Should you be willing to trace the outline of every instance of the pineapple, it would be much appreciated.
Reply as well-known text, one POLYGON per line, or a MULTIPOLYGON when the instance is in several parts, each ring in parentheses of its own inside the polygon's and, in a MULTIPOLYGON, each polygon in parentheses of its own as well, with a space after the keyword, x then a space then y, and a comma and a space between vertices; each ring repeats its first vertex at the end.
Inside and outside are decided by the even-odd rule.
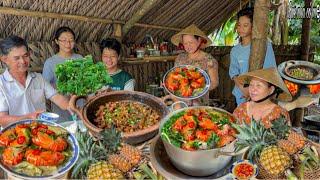
POLYGON ((286 123, 286 121, 284 117, 280 117, 272 123, 272 125, 271 129, 273 132, 277 137, 277 139, 282 140, 287 140, 291 143, 284 142, 278 143, 279 148, 280 147, 290 154, 292 154, 293 150, 291 146, 294 145, 297 150, 294 153, 300 150, 304 147, 306 143, 305 138, 301 135, 292 130, 286 123))
POLYGON ((263 149, 260 155, 259 161, 261 165, 268 173, 272 175, 277 176, 281 175, 285 170, 287 168, 291 165, 291 161, 292 162, 288 153, 287 153, 279 147, 272 145, 273 146, 269 146, 263 149))
POLYGON ((120 170, 109 164, 105 161, 99 161, 99 162, 92 164, 91 164, 87 173, 87 179, 124 179, 124 177, 120 170))
POLYGON ((291 155, 296 153, 298 150, 296 146, 288 140, 287 140, 281 139, 283 140, 279 140, 277 144, 278 146, 284 150, 289 154, 291 155))
POLYGON ((236 151, 242 150, 243 149, 247 147, 249 147, 247 155, 247 158, 252 161, 253 161, 259 157, 260 153, 263 149, 265 147, 276 143, 276 136, 275 136, 269 131, 264 126, 261 122, 257 122, 253 119, 250 124, 245 124, 239 125, 235 124, 231 125, 240 133, 237 136, 238 141, 236 143, 236 151))
MULTIPOLYGON (((121 138, 121 134, 113 127, 110 129, 106 129, 100 134, 101 136, 99 141, 95 141, 92 136, 91 136, 86 132, 82 132, 78 131, 76 134, 77 139, 79 144, 80 152, 79 158, 76 164, 72 170, 71 178, 76 179, 83 179, 87 177, 87 173, 90 165, 97 163, 103 164, 98 166, 93 166, 91 169, 90 174, 96 175, 97 174, 102 175, 96 177, 104 177, 103 173, 104 174, 112 173, 111 168, 103 169, 99 169, 95 167, 108 167, 104 165, 109 153, 113 153, 118 150, 120 143, 121 138), (97 170, 97 172, 93 171, 97 170)), ((116 178, 117 176, 111 176, 116 178)))
POLYGON ((114 154, 113 155, 109 155, 108 161, 117 168, 121 170, 123 173, 124 171, 124 173, 129 171, 133 166, 126 157, 122 156, 123 155, 114 154))
POLYGON ((306 142, 305 138, 303 136, 292 130, 291 130, 289 135, 288 136, 288 140, 292 143, 300 150, 305 146, 306 142))
POLYGON ((128 159, 129 162, 134 166, 135 166, 140 162, 141 158, 141 153, 139 149, 127 144, 123 144, 121 149, 120 151, 120 155, 121 155, 127 159, 128 159))

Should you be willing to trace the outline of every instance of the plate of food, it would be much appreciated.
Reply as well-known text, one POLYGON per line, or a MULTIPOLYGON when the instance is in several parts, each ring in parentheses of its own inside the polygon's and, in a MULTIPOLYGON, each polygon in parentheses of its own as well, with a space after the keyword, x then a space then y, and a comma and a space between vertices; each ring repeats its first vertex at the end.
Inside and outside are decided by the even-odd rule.
POLYGON ((163 85, 167 92, 180 99, 187 100, 197 99, 198 98, 202 96, 208 92, 210 85, 210 78, 208 74, 203 70, 197 67, 192 66, 188 65, 180 65, 182 66, 178 66, 174 67, 168 71, 166 73, 163 78, 163 85))
POLYGON ((308 85, 315 84, 319 84, 320 82, 320 65, 311 62, 305 61, 290 60, 280 64, 278 67, 278 70, 282 78, 295 83, 308 85))
POLYGON ((38 120, 36 121, 27 119, 13 123, 3 129, 0 136, 1 155, 0 160, 0 166, 4 171, 8 173, 8 177, 24 179, 29 179, 66 178, 67 173, 77 161, 79 154, 79 146, 75 137, 61 126, 53 122, 42 120, 38 120))
POLYGON ((230 169, 231 172, 230 172, 233 176, 234 179, 244 180, 245 179, 254 179, 258 174, 258 168, 256 164, 254 164, 248 160, 240 160, 238 161, 233 163, 233 164, 230 169))

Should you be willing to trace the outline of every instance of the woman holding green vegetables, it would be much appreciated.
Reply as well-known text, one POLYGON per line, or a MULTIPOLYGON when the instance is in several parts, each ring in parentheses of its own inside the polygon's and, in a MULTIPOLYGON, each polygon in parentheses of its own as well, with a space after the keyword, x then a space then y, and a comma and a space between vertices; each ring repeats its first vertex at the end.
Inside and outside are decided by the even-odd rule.
MULTIPOLYGON (((55 72, 56 65, 59 64, 64 63, 67 59, 71 59, 82 58, 82 56, 78 54, 74 53, 75 41, 76 37, 74 31, 68 27, 61 27, 59 28, 58 28, 54 35, 54 42, 56 43, 58 51, 56 54, 49 58, 45 61, 43 69, 43 73, 42 73, 45 80, 49 82, 55 89, 56 87, 56 80, 57 80, 55 72)), ((60 109, 60 108, 53 104, 52 105, 52 112, 59 114, 62 119, 66 120, 70 119, 70 115, 68 111, 64 111, 60 109)))
POLYGON ((100 45, 102 57, 101 58, 104 63, 109 74, 112 78, 113 79, 113 83, 107 85, 113 90, 129 90, 134 91, 135 81, 131 75, 118 67, 118 62, 120 58, 121 46, 121 45, 116 39, 112 38, 108 38, 103 40, 100 45))

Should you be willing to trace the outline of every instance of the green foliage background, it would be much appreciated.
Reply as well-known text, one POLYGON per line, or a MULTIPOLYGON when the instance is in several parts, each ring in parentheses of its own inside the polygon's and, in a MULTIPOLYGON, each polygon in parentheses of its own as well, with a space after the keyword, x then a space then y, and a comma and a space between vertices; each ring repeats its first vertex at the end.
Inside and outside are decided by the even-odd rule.
MULTIPOLYGON (((222 25, 219 29, 215 31, 209 36, 212 40, 214 46, 223 46, 228 45, 225 43, 226 39, 232 37, 233 39, 233 45, 237 44, 238 42, 237 38, 238 36, 235 30, 236 20, 236 13, 235 15, 222 25)), ((301 39, 302 25, 302 19, 297 18, 288 19, 289 30, 288 45, 295 45, 300 44, 301 39)), ((311 29, 310 34, 311 46, 314 46, 316 48, 315 61, 320 64, 320 21, 317 17, 313 17, 311 23, 311 29)), ((294 7, 304 7, 304 0, 289 0, 289 7, 293 8, 294 7)), ((320 0, 313 0, 313 8, 320 8, 320 0)), ((274 15, 274 11, 270 11, 269 19, 270 27, 272 24, 272 20, 274 15)))

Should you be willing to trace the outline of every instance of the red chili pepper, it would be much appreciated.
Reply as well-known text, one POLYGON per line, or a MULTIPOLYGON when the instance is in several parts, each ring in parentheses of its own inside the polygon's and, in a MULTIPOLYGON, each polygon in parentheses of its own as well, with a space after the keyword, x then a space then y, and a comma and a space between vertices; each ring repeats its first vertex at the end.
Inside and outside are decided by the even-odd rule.
POLYGON ((188 125, 190 128, 194 128, 195 127, 195 123, 193 122, 189 122, 188 125))
POLYGON ((54 135, 56 133, 50 130, 46 130, 46 133, 49 135, 54 135))
POLYGON ((22 136, 19 136, 17 139, 17 143, 19 144, 23 144, 26 140, 26 137, 22 136))
POLYGON ((39 124, 38 127, 39 128, 48 129, 48 126, 43 124, 39 124))
POLYGON ((38 131, 39 130, 35 128, 34 129, 33 128, 31 132, 32 134, 33 135, 37 135, 38 131))

